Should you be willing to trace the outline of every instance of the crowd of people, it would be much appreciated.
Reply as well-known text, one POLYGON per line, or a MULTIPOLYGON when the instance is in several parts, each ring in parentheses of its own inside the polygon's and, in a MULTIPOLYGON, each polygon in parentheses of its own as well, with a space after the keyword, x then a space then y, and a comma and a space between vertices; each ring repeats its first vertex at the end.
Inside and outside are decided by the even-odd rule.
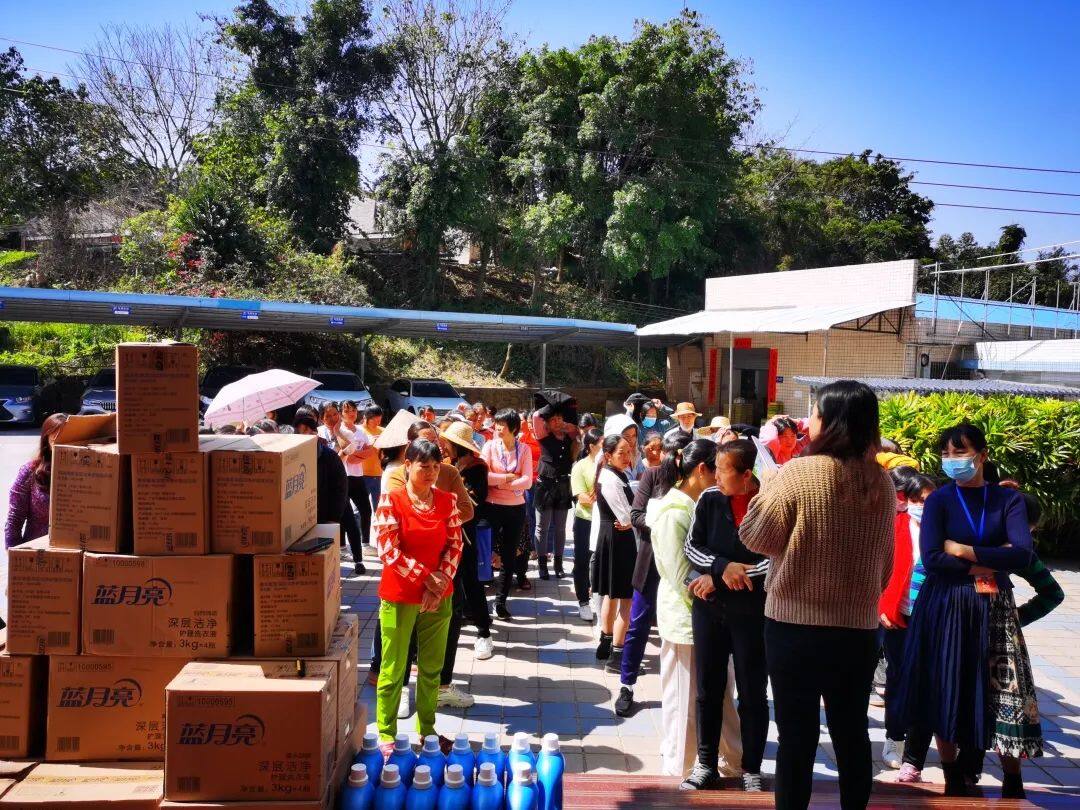
MULTIPOLYGON (((777 808, 805 808, 810 802, 822 700, 835 754, 842 807, 866 807, 874 776, 867 710, 872 699, 885 707, 886 740, 880 758, 905 783, 920 783, 931 740, 936 738, 949 796, 966 795, 979 779, 987 750, 1001 756, 1004 797, 1024 796, 1020 762, 1042 752, 1038 705, 1022 628, 1060 604, 1064 595, 1033 550, 1039 502, 1016 481, 1000 479, 981 430, 962 422, 940 436, 941 482, 879 433, 877 396, 862 383, 842 380, 820 389, 810 419, 775 418, 759 429, 716 417, 706 424, 692 402, 665 404, 640 394, 630 395, 621 412, 599 421, 560 391, 539 391, 532 412, 464 405, 446 414, 398 412, 384 428, 381 408, 347 401, 299 408, 288 426, 266 419, 227 431, 303 433, 318 436, 318 520, 341 523, 355 575, 365 574, 364 552, 381 560, 378 623, 370 675, 376 686, 378 732, 389 754, 399 720, 411 714, 408 680, 416 664, 415 707, 420 735, 434 735, 437 706, 469 707, 475 699, 452 681, 463 624, 475 625, 474 655, 482 661, 495 655, 486 586, 492 586, 495 618, 512 622, 509 597, 531 591, 530 559, 540 579, 562 578, 570 526, 573 586, 581 621, 597 625, 596 661, 621 679, 612 710, 625 717, 635 709, 634 690, 653 628, 659 632, 663 769, 687 790, 718 789, 726 776, 739 776, 745 791, 762 792, 771 685, 779 741, 774 789, 777 808), (1012 574, 1028 579, 1037 590, 1034 600, 1017 608, 1012 595, 1012 574), (491 583, 481 582, 480 570, 499 569, 491 583)), ((12 488, 6 533, 8 548, 47 532, 51 448, 64 416, 46 419, 37 455, 21 469, 12 488)))

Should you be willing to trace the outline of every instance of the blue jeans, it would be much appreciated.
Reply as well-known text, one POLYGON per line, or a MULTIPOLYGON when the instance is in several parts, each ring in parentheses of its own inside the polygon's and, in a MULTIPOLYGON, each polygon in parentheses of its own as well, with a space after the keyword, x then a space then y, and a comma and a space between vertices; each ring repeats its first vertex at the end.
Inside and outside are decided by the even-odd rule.
POLYGON ((656 620, 656 586, 652 586, 649 595, 635 589, 633 596, 630 614, 630 623, 624 643, 620 679, 622 685, 632 687, 636 682, 652 627, 656 620))
POLYGON ((371 506, 371 513, 373 517, 377 509, 381 493, 381 476, 363 476, 362 480, 367 491, 371 506))

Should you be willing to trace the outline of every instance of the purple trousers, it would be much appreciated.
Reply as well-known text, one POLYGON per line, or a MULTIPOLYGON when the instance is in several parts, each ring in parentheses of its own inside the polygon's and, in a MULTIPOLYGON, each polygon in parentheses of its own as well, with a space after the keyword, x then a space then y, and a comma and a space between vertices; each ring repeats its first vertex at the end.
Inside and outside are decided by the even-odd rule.
POLYGON ((624 644, 621 671, 621 685, 632 687, 636 682, 652 628, 656 620, 656 609, 657 583, 648 588, 649 594, 636 590, 633 595, 630 616, 630 622, 624 644))

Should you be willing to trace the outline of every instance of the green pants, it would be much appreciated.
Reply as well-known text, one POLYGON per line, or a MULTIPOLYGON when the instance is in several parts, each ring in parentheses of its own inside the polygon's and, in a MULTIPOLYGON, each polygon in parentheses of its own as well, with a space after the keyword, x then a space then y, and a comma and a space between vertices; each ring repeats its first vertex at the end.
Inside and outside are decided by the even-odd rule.
POLYGON ((382 647, 382 659, 377 686, 376 719, 381 741, 392 741, 397 733, 397 715, 408 659, 410 640, 415 627, 417 638, 417 674, 415 699, 419 734, 423 737, 436 733, 434 726, 439 686, 444 660, 452 609, 452 598, 442 600, 438 611, 423 613, 418 605, 381 601, 380 612, 382 647))

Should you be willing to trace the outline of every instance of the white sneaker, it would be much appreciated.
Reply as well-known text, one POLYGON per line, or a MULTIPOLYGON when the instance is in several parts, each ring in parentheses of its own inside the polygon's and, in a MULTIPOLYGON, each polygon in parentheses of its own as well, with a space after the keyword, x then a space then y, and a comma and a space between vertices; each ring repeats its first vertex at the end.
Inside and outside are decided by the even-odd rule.
POLYGON ((886 684, 886 669, 887 665, 885 659, 881 658, 876 666, 873 681, 874 686, 883 689, 886 684))
POLYGON ((896 741, 886 738, 884 744, 882 754, 882 761, 888 768, 899 770, 903 762, 904 741, 896 741))
POLYGON ((349 546, 345 545, 340 547, 340 559, 344 561, 352 562, 353 560, 351 549, 349 546))
POLYGON ((885 697, 875 690, 872 690, 869 698, 869 705, 874 707, 881 708, 885 707, 886 703, 885 697))
POLYGON ((447 686, 440 686, 438 696, 437 703, 437 707, 466 708, 471 707, 475 702, 474 696, 460 689, 455 684, 451 684, 447 686))
POLYGON ((587 603, 579 605, 579 616, 581 620, 588 623, 592 623, 594 620, 594 615, 593 610, 590 604, 587 603))
POLYGON ((492 658, 494 653, 493 642, 491 637, 478 637, 475 642, 474 647, 474 658, 477 660, 486 660, 492 658))
POLYGON ((742 777, 745 792, 763 792, 763 776, 759 773, 744 773, 742 777))
POLYGON ((406 719, 411 715, 410 696, 408 686, 402 688, 399 704, 397 716, 400 719, 406 719))

